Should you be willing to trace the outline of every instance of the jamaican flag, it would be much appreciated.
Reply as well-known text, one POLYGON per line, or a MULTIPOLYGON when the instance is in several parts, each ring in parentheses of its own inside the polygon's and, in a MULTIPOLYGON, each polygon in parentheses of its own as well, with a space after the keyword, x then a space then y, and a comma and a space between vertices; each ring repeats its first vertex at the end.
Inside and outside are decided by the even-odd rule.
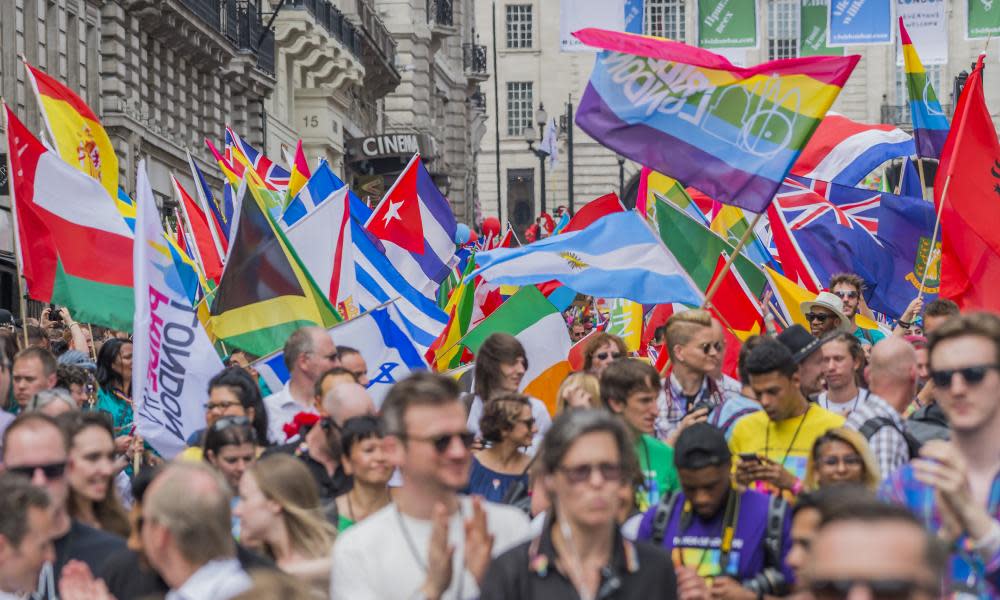
POLYGON ((226 345, 262 356, 281 348, 290 334, 301 326, 316 325, 327 328, 342 320, 305 268, 282 232, 262 207, 264 203, 254 194, 244 194, 238 221, 226 266, 216 290, 206 301, 209 314, 205 328, 211 336, 226 345))

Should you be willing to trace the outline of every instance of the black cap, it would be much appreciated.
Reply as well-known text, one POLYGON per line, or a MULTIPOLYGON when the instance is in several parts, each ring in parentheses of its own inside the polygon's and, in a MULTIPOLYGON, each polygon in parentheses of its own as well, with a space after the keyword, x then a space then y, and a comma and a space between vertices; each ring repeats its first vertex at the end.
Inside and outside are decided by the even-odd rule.
POLYGON ((731 453, 724 435, 722 431, 716 427, 704 422, 689 425, 681 432, 676 440, 674 448, 674 460, 676 469, 698 469, 726 464, 731 461, 731 453))
POLYGON ((799 364, 825 343, 825 340, 817 338, 810 333, 806 328, 798 324, 794 324, 777 335, 776 339, 792 352, 794 364, 799 364))

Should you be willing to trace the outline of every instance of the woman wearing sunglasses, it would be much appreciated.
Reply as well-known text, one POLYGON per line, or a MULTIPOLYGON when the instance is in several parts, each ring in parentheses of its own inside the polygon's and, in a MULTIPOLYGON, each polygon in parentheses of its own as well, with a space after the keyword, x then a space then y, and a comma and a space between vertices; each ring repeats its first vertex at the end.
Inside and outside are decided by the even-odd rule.
POLYGON ((233 515, 241 520, 241 542, 263 549, 281 570, 305 580, 318 597, 326 597, 331 569, 331 550, 337 532, 324 516, 317 487, 307 468, 291 456, 276 454, 264 458, 248 468, 239 483, 239 499, 233 515))
POLYGON ((873 491, 877 490, 881 479, 877 463, 867 443, 861 434, 849 428, 834 428, 816 439, 808 459, 804 481, 804 489, 811 490, 838 484, 860 484, 873 491))
POLYGON ((627 348, 623 340, 617 336, 602 332, 593 336, 584 349, 584 357, 583 370, 599 378, 605 367, 610 364, 613 360, 627 356, 627 348))
POLYGON ((66 476, 69 487, 68 509, 71 517, 89 526, 127 538, 130 530, 128 517, 119 499, 113 482, 116 475, 130 462, 127 454, 116 459, 112 426, 107 414, 96 412, 81 413, 77 412, 64 414, 58 419, 69 442, 69 449, 66 476))
MULTIPOLYGON (((475 396, 470 407, 467 422, 468 427, 475 435, 480 436, 480 420, 483 414, 484 403, 501 394, 518 393, 521 389, 523 380, 528 368, 526 352, 520 342, 514 336, 504 333, 494 333, 484 340, 475 358, 474 385, 475 396)), ((536 398, 529 397, 532 415, 537 426, 537 430, 528 453, 533 454, 551 423, 551 418, 545 404, 536 398)))
POLYGON ((505 394, 494 398, 486 404, 480 422, 480 432, 487 447, 473 454, 469 483, 464 493, 483 496, 487 501, 502 502, 510 486, 520 481, 524 486, 528 485, 527 469, 532 459, 520 450, 530 446, 537 430, 528 397, 520 394, 505 394))
POLYGON ((622 488, 627 487, 638 467, 628 433, 620 421, 604 411, 581 409, 559 415, 545 438, 539 455, 540 481, 553 505, 539 536, 500 555, 487 570, 481 589, 481 599, 486 600, 515 598, 526 599, 546 599, 610 597, 608 585, 616 586, 612 597, 622 599, 675 598, 677 589, 672 563, 667 555, 649 544, 626 541, 618 529, 618 513, 623 496, 622 488))

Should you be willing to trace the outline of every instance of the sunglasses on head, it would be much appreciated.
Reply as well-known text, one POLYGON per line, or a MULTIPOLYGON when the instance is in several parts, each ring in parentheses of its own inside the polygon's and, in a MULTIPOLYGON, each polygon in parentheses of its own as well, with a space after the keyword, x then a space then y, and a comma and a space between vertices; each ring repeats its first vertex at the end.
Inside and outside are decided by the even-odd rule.
POLYGON ((562 466, 558 469, 563 472, 570 484, 580 484, 590 480, 594 471, 599 471, 603 481, 621 481, 622 477, 622 465, 614 463, 600 463, 596 464, 585 464, 573 466, 562 466))
POLYGON ((475 434, 467 431, 456 433, 447 433, 435 436, 422 437, 416 436, 406 436, 407 439, 418 441, 427 442, 433 445, 437 453, 442 454, 449 448, 453 439, 458 438, 462 445, 467 449, 471 448, 475 440, 475 434))
POLYGON ((842 299, 857 299, 859 296, 858 292, 852 291, 846 292, 842 291, 840 292, 834 292, 835 295, 842 299))
POLYGON ((596 359, 603 360, 608 360, 609 356, 613 359, 619 359, 624 355, 620 352, 601 352, 594 355, 596 359))
POLYGON ((935 596, 940 595, 940 590, 929 584, 910 580, 896 579, 816 579, 809 584, 809 588, 816 600, 836 600, 847 598, 851 591, 859 586, 867 589, 873 598, 884 600, 902 600, 910 598, 919 590, 935 596))
POLYGON ((723 351, 723 344, 717 341, 715 342, 709 342, 699 345, 700 350, 705 354, 708 355, 712 349, 713 349, 720 353, 723 351))
POLYGON ((808 313, 804 315, 808 322, 816 321, 820 323, 824 323, 828 320, 834 316, 826 314, 818 313, 808 313))
POLYGON ((945 388, 950 386, 956 373, 961 374, 964 381, 970 385, 975 385, 981 382, 985 377, 990 369, 1000 369, 1000 365, 986 365, 974 366, 956 369, 933 370, 929 373, 936 387, 945 388))
POLYGON ((41 470, 46 479, 50 480, 62 478, 67 463, 61 462, 55 463, 36 465, 28 465, 12 467, 8 465, 7 470, 10 472, 16 473, 32 478, 37 470, 41 470))

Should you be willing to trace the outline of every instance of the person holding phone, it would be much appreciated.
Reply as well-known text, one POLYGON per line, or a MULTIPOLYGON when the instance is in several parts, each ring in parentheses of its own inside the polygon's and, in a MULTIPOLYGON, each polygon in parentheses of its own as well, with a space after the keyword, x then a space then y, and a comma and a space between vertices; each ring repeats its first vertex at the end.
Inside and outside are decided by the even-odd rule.
POLYGON ((790 350, 782 343, 773 339, 765 339, 747 357, 746 366, 751 386, 763 410, 746 416, 735 425, 730 442, 732 453, 738 457, 735 475, 738 483, 763 491, 792 498, 802 490, 808 457, 816 439, 830 429, 844 425, 844 418, 809 402, 801 391, 799 369, 790 350))

